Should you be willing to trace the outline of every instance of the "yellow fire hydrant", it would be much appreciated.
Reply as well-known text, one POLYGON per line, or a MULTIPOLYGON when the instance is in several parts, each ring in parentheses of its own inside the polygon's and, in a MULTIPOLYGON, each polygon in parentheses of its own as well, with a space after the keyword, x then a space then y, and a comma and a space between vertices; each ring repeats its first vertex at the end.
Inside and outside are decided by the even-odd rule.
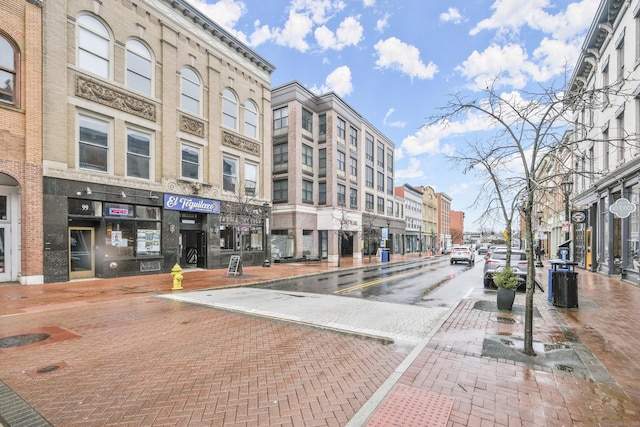
POLYGON ((171 290, 180 290, 182 289, 183 271, 179 264, 177 262, 173 267, 170 274, 173 278, 173 286, 171 290))

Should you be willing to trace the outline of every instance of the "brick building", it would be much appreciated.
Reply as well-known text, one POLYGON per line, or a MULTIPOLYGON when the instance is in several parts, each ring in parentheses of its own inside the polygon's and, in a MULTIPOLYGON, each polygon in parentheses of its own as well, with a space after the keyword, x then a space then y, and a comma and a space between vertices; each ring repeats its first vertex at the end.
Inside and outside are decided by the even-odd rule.
POLYGON ((266 222, 271 186, 271 136, 270 77, 274 67, 185 0, 151 0, 104 2, 88 0, 44 1, 44 116, 43 162, 44 188, 44 282, 90 277, 107 277, 166 272, 177 262, 183 267, 218 268, 226 266, 232 254, 240 253, 246 263, 261 263, 265 257, 266 222))
POLYGON ((335 262, 340 254, 361 257, 364 249, 363 229, 371 228, 380 230, 379 236, 392 251, 401 246, 404 227, 400 205, 394 198, 394 144, 333 92, 317 96, 296 81, 272 89, 273 127, 273 203, 272 241, 274 258, 313 255, 335 262))
POLYGON ((22 284, 43 284, 43 253, 42 234, 43 230, 42 181, 42 85, 41 81, 42 65, 42 3, 38 0, 0 0, 0 239, 0 282, 17 281, 22 284))

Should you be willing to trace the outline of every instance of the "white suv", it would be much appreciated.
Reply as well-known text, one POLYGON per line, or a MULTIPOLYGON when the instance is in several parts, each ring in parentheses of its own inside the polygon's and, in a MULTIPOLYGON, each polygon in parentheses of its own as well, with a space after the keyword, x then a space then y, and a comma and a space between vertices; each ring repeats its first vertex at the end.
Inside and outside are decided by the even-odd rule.
POLYGON ((466 246, 459 246, 455 247, 451 250, 450 257, 450 263, 452 264, 460 262, 464 262, 470 264, 468 265, 473 265, 475 262, 475 252, 470 248, 466 246))

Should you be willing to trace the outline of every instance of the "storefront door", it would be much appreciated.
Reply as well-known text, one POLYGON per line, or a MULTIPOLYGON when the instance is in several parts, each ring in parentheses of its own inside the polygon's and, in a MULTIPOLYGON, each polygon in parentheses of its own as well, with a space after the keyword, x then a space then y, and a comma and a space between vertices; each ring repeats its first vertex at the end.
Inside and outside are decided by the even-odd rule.
POLYGON ((11 240, 9 234, 10 229, 8 225, 1 224, 0 227, 0 282, 11 281, 11 270, 10 266, 12 265, 10 257, 10 253, 9 249, 11 240))
POLYGON ((92 227, 69 227, 69 280, 95 277, 95 254, 94 250, 95 244, 95 229, 92 227))

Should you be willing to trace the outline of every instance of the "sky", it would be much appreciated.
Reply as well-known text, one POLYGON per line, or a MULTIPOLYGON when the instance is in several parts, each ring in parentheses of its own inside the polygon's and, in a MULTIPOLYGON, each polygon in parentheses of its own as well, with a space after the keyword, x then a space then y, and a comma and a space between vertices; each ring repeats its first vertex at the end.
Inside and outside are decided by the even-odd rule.
POLYGON ((489 230, 493 226, 482 222, 484 206, 473 206, 480 183, 471 175, 465 174, 450 160, 483 130, 484 122, 468 117, 438 132, 424 126, 455 93, 465 93, 472 97, 481 97, 487 82, 500 75, 500 91, 520 91, 547 85, 563 75, 566 66, 574 66, 600 0, 238 0, 187 0, 276 67, 271 77, 272 88, 296 80, 317 94, 333 91, 395 144, 395 185, 430 186, 452 198, 451 209, 465 212, 465 231, 489 230))

